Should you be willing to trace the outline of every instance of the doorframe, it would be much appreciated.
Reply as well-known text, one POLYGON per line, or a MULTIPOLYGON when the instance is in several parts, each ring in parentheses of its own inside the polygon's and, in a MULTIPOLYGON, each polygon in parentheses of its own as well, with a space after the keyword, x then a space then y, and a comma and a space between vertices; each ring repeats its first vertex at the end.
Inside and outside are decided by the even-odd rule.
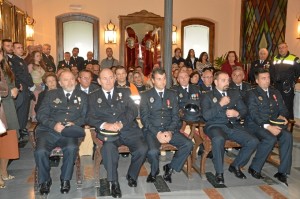
POLYGON ((184 51, 184 29, 186 26, 193 25, 200 25, 205 26, 209 28, 209 52, 207 52, 209 56, 209 60, 213 65, 214 57, 215 39, 215 23, 212 22, 208 20, 200 18, 190 18, 183 20, 181 23, 181 48, 183 53, 184 51))
POLYGON ((96 17, 88 14, 82 13, 66 13, 68 14, 64 14, 56 16, 56 36, 57 40, 56 42, 57 56, 57 60, 59 61, 64 59, 64 49, 63 42, 64 44, 63 37, 63 23, 71 21, 81 21, 88 22, 92 24, 93 24, 93 47, 94 59, 98 60, 99 54, 99 19, 96 17))

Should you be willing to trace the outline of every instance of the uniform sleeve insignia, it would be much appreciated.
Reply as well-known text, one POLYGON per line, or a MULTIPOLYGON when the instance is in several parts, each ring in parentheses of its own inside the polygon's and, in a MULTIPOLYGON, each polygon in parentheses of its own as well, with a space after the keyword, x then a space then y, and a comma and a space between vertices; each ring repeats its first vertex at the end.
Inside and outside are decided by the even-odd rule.
POLYGON ((262 96, 259 96, 258 98, 261 102, 263 100, 262 96))
POLYGON ((214 104, 215 103, 217 102, 217 98, 215 96, 213 99, 214 104))
POLYGON ((53 102, 56 104, 58 104, 62 102, 59 98, 56 98, 53 102))
POLYGON ((151 102, 149 103, 153 103, 154 102, 154 98, 152 96, 149 101, 151 102))
POLYGON ((183 98, 183 94, 181 92, 179 95, 180 98, 183 98))
POLYGON ((98 104, 102 103, 102 99, 100 98, 98 98, 97 101, 97 103, 100 103, 98 104))
POLYGON ((81 100, 81 97, 77 97, 77 98, 80 104, 81 100))

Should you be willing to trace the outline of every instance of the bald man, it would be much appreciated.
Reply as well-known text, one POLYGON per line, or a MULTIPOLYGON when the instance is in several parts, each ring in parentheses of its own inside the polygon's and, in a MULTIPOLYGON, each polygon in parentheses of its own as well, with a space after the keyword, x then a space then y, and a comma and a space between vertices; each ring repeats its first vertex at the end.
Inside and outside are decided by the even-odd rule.
POLYGON ((265 69, 269 69, 271 63, 269 59, 268 61, 268 56, 269 54, 267 49, 265 48, 261 48, 259 51, 259 59, 252 62, 248 77, 249 81, 253 84, 256 84, 255 79, 255 72, 256 72, 261 68, 265 69))
POLYGON ((129 148, 132 158, 126 177, 128 181, 128 185, 131 187, 137 187, 137 180, 141 167, 145 161, 148 149, 147 144, 144 140, 142 132, 137 123, 136 118, 138 114, 138 110, 137 107, 130 96, 130 90, 127 88, 119 88, 115 86, 116 77, 115 76, 111 69, 105 68, 100 71, 98 81, 101 86, 101 89, 99 89, 89 95, 89 105, 87 121, 89 125, 94 126, 97 132, 105 130, 115 132, 119 132, 119 136, 115 139, 107 137, 99 137, 103 142, 103 146, 101 151, 103 159, 103 163, 107 173, 107 179, 110 184, 110 190, 111 194, 114 198, 119 197, 121 199, 122 195, 118 179, 118 164, 119 156, 118 147, 121 145, 125 145, 129 148))

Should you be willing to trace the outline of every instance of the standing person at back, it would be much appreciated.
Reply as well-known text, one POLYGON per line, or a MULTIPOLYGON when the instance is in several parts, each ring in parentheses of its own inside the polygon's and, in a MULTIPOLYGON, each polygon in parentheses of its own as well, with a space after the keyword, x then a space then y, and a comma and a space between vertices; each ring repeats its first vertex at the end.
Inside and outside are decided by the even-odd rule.
POLYGON ((267 49, 265 48, 261 48, 259 51, 259 59, 254 61, 251 63, 251 67, 249 72, 249 76, 248 79, 251 84, 256 84, 255 77, 255 72, 262 68, 266 69, 270 69, 269 68, 272 62, 267 59, 269 54, 267 49))
POLYGON ((44 44, 42 47, 42 54, 43 62, 45 63, 46 67, 46 71, 49 72, 56 72, 56 66, 54 62, 54 58, 50 55, 51 49, 51 45, 49 44, 44 44))
POLYGON ((119 61, 113 57, 113 52, 112 48, 108 47, 107 49, 106 47, 106 52, 107 58, 106 58, 102 60, 100 65, 101 67, 101 69, 107 68, 111 68, 113 66, 117 66, 119 65, 119 61))
POLYGON ((79 56, 78 57, 79 52, 79 48, 78 47, 74 47, 72 51, 72 55, 70 59, 70 65, 77 66, 78 70, 80 71, 84 69, 84 58, 79 56))
POLYGON ((274 84, 275 88, 279 90, 281 94, 289 112, 288 119, 294 119, 293 109, 294 99, 295 94, 294 91, 295 85, 300 75, 300 62, 299 58, 292 54, 288 51, 288 46, 285 42, 278 44, 278 49, 279 53, 278 55, 274 57, 273 63, 270 67, 270 72, 271 80, 274 84))

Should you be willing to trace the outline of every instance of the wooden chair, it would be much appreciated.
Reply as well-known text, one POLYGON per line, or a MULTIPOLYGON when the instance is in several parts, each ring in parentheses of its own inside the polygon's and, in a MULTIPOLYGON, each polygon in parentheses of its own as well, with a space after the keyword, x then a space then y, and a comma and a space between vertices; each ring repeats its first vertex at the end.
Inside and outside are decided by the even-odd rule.
MULTIPOLYGON (((95 131, 91 129, 91 133, 92 137, 93 140, 96 145, 96 149, 94 155, 94 167, 95 185, 96 187, 99 186, 100 172, 100 164, 102 160, 101 149, 103 145, 103 142, 96 137, 96 133, 95 131)), ((183 170, 189 179, 192 175, 191 156, 189 156, 186 161, 186 164, 183 170)), ((160 150, 163 151, 169 151, 167 150, 173 151, 177 151, 177 148, 174 146, 170 144, 162 144, 160 150)), ((128 146, 122 145, 118 148, 120 154, 125 153, 130 153, 128 146)))
MULTIPOLYGON (((75 167, 76 173, 77 190, 78 189, 80 189, 82 185, 82 179, 81 168, 81 164, 80 160, 79 151, 77 153, 77 157, 75 163, 76 169, 75 167)), ((36 141, 35 130, 37 125, 29 131, 29 139, 32 145, 34 150, 35 150, 36 146, 36 141)), ((34 176, 34 190, 37 191, 39 186, 38 181, 38 169, 35 165, 34 176)), ((58 149, 56 147, 55 149, 53 149, 51 154, 55 154, 55 151, 53 151, 58 149)), ((83 139, 81 138, 80 137, 78 144, 79 144, 79 146, 83 139)), ((62 155, 62 154, 58 156, 64 157, 62 155)), ((50 157, 52 155, 48 156, 50 157)))
MULTIPOLYGON (((207 136, 203 130, 203 126, 200 131, 199 129, 199 135, 194 134, 194 138, 198 136, 201 137, 196 139, 201 139, 204 146, 204 151, 201 157, 200 164, 200 168, 197 168, 194 163, 193 165, 193 168, 199 173, 202 179, 206 179, 206 174, 205 176, 206 170, 206 161, 208 153, 212 150, 212 146, 211 141, 208 136, 207 136)), ((267 160, 267 161, 276 166, 279 166, 280 162, 275 158, 274 157, 280 155, 277 153, 275 153, 272 151, 269 156, 267 160)), ((226 149, 230 148, 241 147, 239 144, 234 141, 230 140, 226 140, 224 148, 226 149)), ((288 124, 288 129, 291 133, 293 130, 293 129, 295 122, 294 120, 290 120, 288 124)), ((277 143, 274 148, 278 148, 279 147, 278 143, 277 143)), ((204 126, 206 124, 200 124, 204 126)))

